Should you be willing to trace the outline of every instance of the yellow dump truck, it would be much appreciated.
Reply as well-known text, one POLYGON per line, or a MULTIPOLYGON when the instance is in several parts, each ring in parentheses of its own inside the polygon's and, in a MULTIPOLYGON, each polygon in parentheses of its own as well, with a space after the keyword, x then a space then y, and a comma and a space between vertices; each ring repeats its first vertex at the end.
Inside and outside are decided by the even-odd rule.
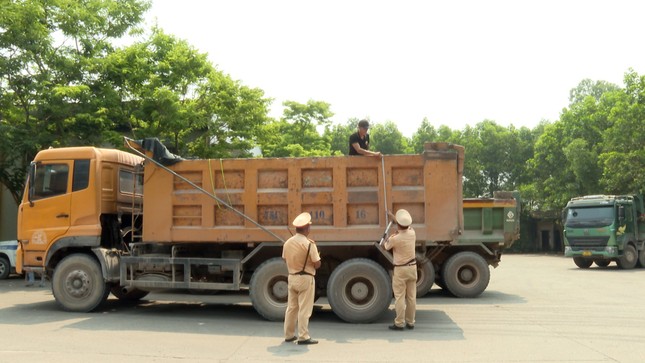
POLYGON ((200 290, 248 290, 253 305, 259 314, 270 320, 283 319, 287 295, 287 269, 280 255, 283 242, 291 236, 290 221, 303 210, 312 214, 311 238, 317 242, 323 263, 316 276, 317 296, 327 296, 331 309, 347 322, 372 322, 389 308, 392 297, 389 274, 392 257, 377 244, 391 224, 387 212, 405 208, 411 213, 418 241, 420 295, 426 293, 436 280, 459 296, 477 296, 488 286, 488 266, 498 264, 503 247, 517 238, 519 223, 511 215, 519 206, 515 199, 485 200, 487 208, 471 201, 478 221, 471 224, 476 234, 459 241, 470 234, 464 230, 462 184, 464 150, 461 146, 442 143, 428 143, 421 155, 386 155, 383 159, 366 157, 340 157, 186 160, 171 154, 155 139, 125 140, 133 152, 87 147, 42 150, 32 162, 18 219, 17 271, 34 270, 51 278, 53 295, 62 309, 82 312, 94 310, 106 300, 110 292, 119 299, 136 300, 157 289, 200 290))

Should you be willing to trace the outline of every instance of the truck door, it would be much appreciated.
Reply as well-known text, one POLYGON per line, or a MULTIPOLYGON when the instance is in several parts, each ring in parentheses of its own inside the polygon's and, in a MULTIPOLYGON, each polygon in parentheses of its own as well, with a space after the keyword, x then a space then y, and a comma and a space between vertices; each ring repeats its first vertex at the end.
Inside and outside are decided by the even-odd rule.
POLYGON ((26 266, 42 266, 45 251, 49 245, 59 237, 65 234, 70 227, 71 195, 70 191, 71 177, 70 173, 73 165, 73 160, 57 161, 32 163, 29 175, 29 179, 26 191, 19 209, 18 230, 18 239, 22 241, 22 248, 23 252, 22 263, 26 266))

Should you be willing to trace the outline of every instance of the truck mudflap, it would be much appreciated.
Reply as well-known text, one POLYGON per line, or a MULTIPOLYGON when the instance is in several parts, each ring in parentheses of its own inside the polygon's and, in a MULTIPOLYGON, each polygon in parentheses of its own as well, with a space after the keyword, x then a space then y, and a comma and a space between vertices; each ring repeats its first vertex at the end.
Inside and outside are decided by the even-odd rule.
POLYGON ((98 247, 96 248, 92 248, 92 251, 99 260, 104 280, 107 282, 118 282, 120 279, 120 272, 119 268, 120 260, 119 258, 120 256, 118 251, 113 249, 107 249, 98 247))

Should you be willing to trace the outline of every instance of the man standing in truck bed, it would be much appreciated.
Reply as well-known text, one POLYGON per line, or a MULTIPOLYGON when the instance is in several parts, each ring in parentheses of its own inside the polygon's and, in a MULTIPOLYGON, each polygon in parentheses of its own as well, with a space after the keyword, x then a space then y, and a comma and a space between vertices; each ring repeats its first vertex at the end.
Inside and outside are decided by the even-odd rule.
POLYGON ((310 338, 308 327, 309 319, 312 313, 315 293, 315 270, 321 266, 321 260, 315 242, 307 238, 310 231, 311 217, 309 213, 304 212, 297 216, 292 223, 296 230, 296 234, 287 240, 284 245, 282 257, 286 262, 288 270, 288 303, 285 315, 284 330, 286 343, 299 339, 297 344, 315 344, 319 342, 310 338), (296 320, 298 324, 298 338, 295 334, 296 320))
POLYGON ((369 122, 366 120, 361 120, 358 124, 358 129, 355 133, 350 136, 349 141, 349 155, 382 156, 381 152, 374 152, 369 150, 370 138, 368 132, 369 126, 369 122))

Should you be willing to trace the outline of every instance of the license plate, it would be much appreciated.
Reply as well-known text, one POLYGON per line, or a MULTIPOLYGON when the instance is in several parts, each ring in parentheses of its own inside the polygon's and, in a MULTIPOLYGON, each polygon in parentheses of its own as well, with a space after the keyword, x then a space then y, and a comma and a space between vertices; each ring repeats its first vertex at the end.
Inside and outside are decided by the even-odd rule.
POLYGON ((591 251, 583 251, 582 254, 584 256, 590 256, 592 255, 591 251))

